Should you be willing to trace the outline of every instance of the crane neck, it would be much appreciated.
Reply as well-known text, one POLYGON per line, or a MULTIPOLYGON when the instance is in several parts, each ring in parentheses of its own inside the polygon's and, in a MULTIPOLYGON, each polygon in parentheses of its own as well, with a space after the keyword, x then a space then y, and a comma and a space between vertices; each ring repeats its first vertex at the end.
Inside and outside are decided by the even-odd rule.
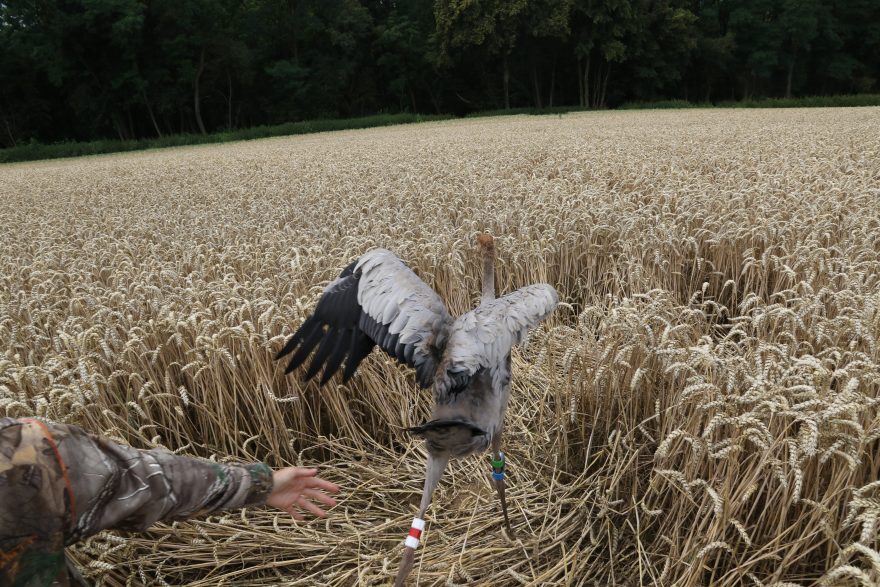
POLYGON ((482 260, 482 287, 481 304, 495 299, 494 276, 495 254, 494 240, 492 236, 488 234, 483 234, 478 237, 478 242, 482 260))

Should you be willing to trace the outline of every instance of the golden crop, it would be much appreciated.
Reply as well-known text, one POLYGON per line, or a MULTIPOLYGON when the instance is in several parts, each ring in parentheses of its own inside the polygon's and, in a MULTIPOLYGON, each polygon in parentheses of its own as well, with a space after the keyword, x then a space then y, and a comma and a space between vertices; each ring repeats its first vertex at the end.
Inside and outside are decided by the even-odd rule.
POLYGON ((421 489, 425 452, 402 428, 423 422, 430 402, 407 371, 376 351, 348 386, 302 384, 271 357, 314 304, 322 286, 353 258, 375 245, 395 250, 460 313, 473 305, 480 293, 474 237, 481 230, 497 235, 500 291, 543 280, 555 285, 567 304, 514 355, 513 398, 508 417, 509 501, 519 540, 505 539, 487 457, 454 463, 434 499, 412 580, 422 585, 815 585, 876 585, 880 580, 880 351, 880 108, 822 110, 633 112, 469 120, 0 167, 0 416, 35 415, 75 423, 140 447, 160 446, 205 457, 316 465, 345 489, 329 520, 296 524, 282 513, 259 509, 157 527, 147 535, 101 534, 75 550, 85 574, 100 584, 227 584, 376 585, 390 583, 421 489))

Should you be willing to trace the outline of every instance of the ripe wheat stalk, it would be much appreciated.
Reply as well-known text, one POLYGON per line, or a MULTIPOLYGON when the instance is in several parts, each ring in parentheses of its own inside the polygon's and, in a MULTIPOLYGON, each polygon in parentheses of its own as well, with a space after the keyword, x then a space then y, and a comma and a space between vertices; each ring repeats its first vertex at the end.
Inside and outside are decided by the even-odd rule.
POLYGON ((516 543, 504 539, 485 460, 456 462, 437 494, 413 579, 423 585, 874 585, 880 582, 880 398, 880 166, 880 109, 612 113, 474 120, 0 167, 0 416, 36 415, 81 425, 138 447, 160 446, 201 457, 318 465, 345 490, 330 520, 297 523, 273 511, 254 509, 158 527, 146 535, 100 534, 73 551, 86 576, 101 585, 388 584, 396 565, 404 532, 417 505, 425 450, 403 430, 426 419, 428 404, 410 374, 376 352, 348 386, 315 387, 286 376, 270 357, 311 308, 322 285, 352 259, 374 245, 394 249, 459 312, 472 307, 480 292, 473 239, 480 230, 497 235, 500 291, 543 280, 558 288, 566 305, 514 355, 513 398, 508 417, 511 515, 521 529, 516 543))

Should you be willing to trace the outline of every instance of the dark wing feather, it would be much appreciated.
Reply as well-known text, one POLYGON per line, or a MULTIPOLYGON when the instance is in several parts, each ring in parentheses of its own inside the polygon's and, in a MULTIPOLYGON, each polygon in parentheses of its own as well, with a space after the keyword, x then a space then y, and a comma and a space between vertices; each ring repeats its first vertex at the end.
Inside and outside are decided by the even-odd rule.
MULTIPOLYGON (((339 368, 348 353, 350 340, 355 334, 355 330, 350 329, 335 337, 327 336, 325 340, 333 343, 333 349, 329 356, 325 359, 316 355, 313 359, 305 379, 309 379, 317 373, 322 364, 324 367, 324 372, 320 381, 321 385, 325 384, 339 368)), ((372 351, 373 344, 369 347, 372 351)))
POLYGON ((427 389, 433 382, 438 361, 452 321, 441 299, 392 253, 380 248, 367 253, 346 268, 324 291, 313 313, 296 332, 275 359, 294 353, 285 372, 296 370, 317 347, 305 376, 307 381, 324 368, 320 383, 325 384, 344 362, 343 382, 347 381, 375 345, 402 363, 415 368, 419 385, 427 389))
MULTIPOLYGON (((347 360, 343 376, 343 381, 348 381, 353 375, 357 367, 360 363, 371 351, 375 345, 371 338, 359 330, 353 330, 353 340, 348 361, 347 360)), ((329 377, 326 373, 322 380, 322 384, 328 381, 329 377)))

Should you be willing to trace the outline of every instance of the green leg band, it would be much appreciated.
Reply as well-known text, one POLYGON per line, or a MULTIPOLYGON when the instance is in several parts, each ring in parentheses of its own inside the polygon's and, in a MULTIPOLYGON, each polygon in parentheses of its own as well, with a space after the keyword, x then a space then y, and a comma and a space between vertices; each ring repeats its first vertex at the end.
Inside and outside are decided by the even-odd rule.
POLYGON ((500 453, 500 459, 491 458, 491 464, 493 469, 492 476, 494 480, 499 481, 504 479, 504 474, 505 470, 506 460, 503 453, 500 453))

